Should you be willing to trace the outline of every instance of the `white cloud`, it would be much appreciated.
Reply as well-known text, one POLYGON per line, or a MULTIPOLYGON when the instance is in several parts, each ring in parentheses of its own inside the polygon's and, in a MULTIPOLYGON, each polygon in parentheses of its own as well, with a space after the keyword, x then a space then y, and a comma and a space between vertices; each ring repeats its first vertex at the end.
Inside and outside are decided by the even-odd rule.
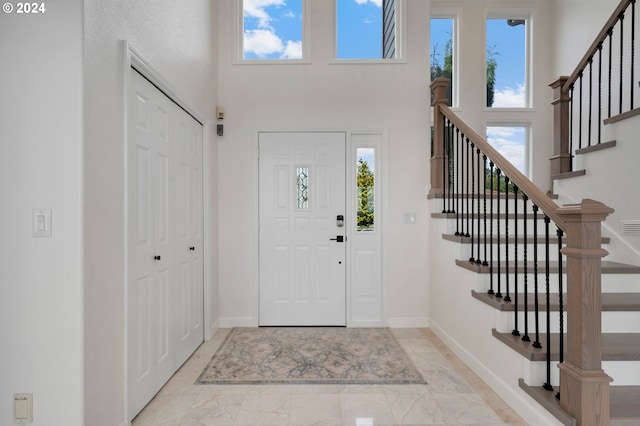
POLYGON ((265 10, 265 8, 273 6, 281 6, 285 5, 285 0, 243 0, 243 13, 245 17, 252 17, 258 19, 258 26, 261 28, 269 28, 272 18, 265 10))
POLYGON ((378 7, 382 7, 382 0, 356 0, 354 1, 358 4, 364 5, 363 4, 371 3, 378 7))
POLYGON ((363 23, 366 24, 372 24, 376 22, 376 18, 375 17, 370 15, 370 16, 367 17, 363 19, 363 23))
POLYGON ((499 152, 519 170, 523 173, 525 173, 525 150, 523 129, 518 127, 489 127, 487 130, 487 141, 499 152))
POLYGON ((500 90, 496 90, 494 94, 494 100, 493 107, 525 107, 526 93, 524 85, 517 85, 519 86, 515 89, 508 87, 500 90))
POLYGON ((277 53, 281 53, 284 49, 284 45, 281 39, 271 30, 259 29, 255 30, 245 31, 244 36, 244 44, 243 48, 245 53, 253 53, 259 57, 265 57, 277 53))
POLYGON ((283 53, 282 58, 287 59, 302 59, 302 41, 294 41, 288 40, 286 46, 283 53))
POLYGON ((289 10, 283 14, 283 17, 290 18, 294 18, 297 16, 292 12, 294 11, 289 10))

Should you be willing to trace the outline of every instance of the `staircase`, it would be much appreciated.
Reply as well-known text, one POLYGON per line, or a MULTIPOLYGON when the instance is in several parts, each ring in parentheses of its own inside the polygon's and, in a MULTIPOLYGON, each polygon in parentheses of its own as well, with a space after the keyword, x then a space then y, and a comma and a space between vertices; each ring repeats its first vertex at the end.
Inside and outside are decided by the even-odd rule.
MULTIPOLYGON (((436 197, 432 202, 432 218, 437 219, 435 226, 441 233, 432 237, 441 240, 432 244, 438 251, 450 253, 449 267, 457 267, 444 291, 449 292, 467 318, 473 313, 473 323, 465 326, 478 329, 475 333, 494 339, 491 343, 480 343, 493 360, 502 360, 499 369, 506 370, 511 367, 516 374, 509 378, 512 386, 502 383, 498 388, 515 386, 554 416, 559 424, 576 425, 575 419, 561 409, 556 395, 559 390, 559 374, 555 366, 559 361, 559 335, 560 299, 557 279, 550 283, 549 305, 551 334, 547 343, 546 295, 544 290, 538 294, 539 312, 539 333, 537 339, 535 331, 535 294, 532 290, 526 294, 528 312, 524 314, 525 295, 522 291, 523 281, 519 282, 518 293, 513 293, 515 283, 511 283, 510 302, 505 301, 506 294, 503 286, 501 298, 489 293, 489 266, 468 261, 472 257, 471 238, 455 234, 455 214, 442 212, 442 197, 436 197), (551 374, 550 383, 553 389, 545 389, 547 348, 550 348, 551 374), (523 341, 525 315, 528 319, 530 341, 523 341), (542 349, 533 346, 536 341, 541 342, 542 349), (519 329, 520 335, 513 335, 513 329, 519 329), (477 325, 484 316, 487 323, 477 325), (510 359, 517 367, 507 365, 510 359), (453 285, 463 287, 453 290, 453 285), (517 311, 517 321, 513 314, 517 311)), ((640 423, 640 267, 606 260, 602 264, 602 368, 612 379, 610 423, 640 423)), ((539 253, 545 251, 544 239, 529 235, 509 239, 512 260, 516 241, 519 250, 533 253, 535 244, 539 253)), ((488 240, 495 254, 500 246, 504 250, 506 239, 492 234, 488 240)), ((475 357, 475 362, 485 364, 479 369, 491 368, 482 361, 480 351, 465 349, 463 358, 475 357)), ((502 196, 495 204, 502 203, 501 211, 507 211, 506 203, 510 204, 510 212, 515 210, 515 199, 502 196)), ((548 424, 551 419, 530 414, 523 417, 531 423, 548 424)), ((549 268, 558 270, 558 252, 550 251, 549 268)), ((539 265, 538 270, 538 286, 543 286, 546 265, 539 265)), ((444 340, 451 344, 452 335, 436 326, 436 333, 444 335, 444 340)), ((501 281, 506 282, 506 255, 502 260, 501 281)), ((503 380, 499 372, 489 372, 492 381, 503 380)), ((610 243, 610 238, 601 238, 604 248, 610 243)), ((535 283, 534 274, 528 274, 528 282, 535 283)), ((533 229, 532 219, 528 217, 529 229, 533 229)), ((540 217, 538 225, 541 229, 545 223, 540 217)), ((477 221, 480 216, 475 215, 469 219, 477 221)), ((523 393, 516 393, 518 398, 524 398, 523 393)), ((562 315, 566 321, 566 305, 562 315)), ((519 266, 521 272, 524 268, 522 261, 519 266)), ((516 265, 511 261, 512 270, 516 265)))
POLYGON ((640 266, 640 239, 626 238, 616 224, 640 212, 640 200, 628 173, 636 177, 640 146, 635 142, 640 124, 640 108, 635 108, 635 0, 622 0, 569 78, 560 77, 550 85, 554 92, 553 155, 551 159, 552 192, 544 193, 516 169, 446 105, 445 80, 437 79, 432 83, 434 131, 431 168, 430 286, 430 325, 435 333, 530 424, 575 424, 579 425, 640 424, 640 266))

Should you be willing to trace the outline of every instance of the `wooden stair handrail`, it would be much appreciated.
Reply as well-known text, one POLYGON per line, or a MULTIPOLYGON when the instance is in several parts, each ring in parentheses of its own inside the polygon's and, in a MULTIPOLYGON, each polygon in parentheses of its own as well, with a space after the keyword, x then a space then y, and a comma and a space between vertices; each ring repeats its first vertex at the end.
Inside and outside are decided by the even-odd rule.
POLYGON ((448 119, 471 141, 486 155, 488 159, 494 163, 514 184, 528 196, 531 201, 535 204, 562 230, 566 232, 566 226, 565 221, 557 212, 559 206, 514 166, 482 137, 460 118, 444 103, 437 102, 433 105, 448 119))
POLYGON ((564 84, 562 88, 563 92, 568 92, 570 87, 578 78, 580 74, 588 64, 590 59, 596 54, 599 45, 604 42, 609 32, 615 24, 621 15, 632 2, 632 0, 622 0, 607 21, 575 69, 564 84))

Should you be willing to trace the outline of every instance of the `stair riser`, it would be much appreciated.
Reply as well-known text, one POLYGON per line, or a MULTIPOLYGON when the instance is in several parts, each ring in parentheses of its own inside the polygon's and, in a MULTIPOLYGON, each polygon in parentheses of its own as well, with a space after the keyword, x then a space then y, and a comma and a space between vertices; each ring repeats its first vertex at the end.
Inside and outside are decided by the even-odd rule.
MULTIPOLYGON (((604 311, 601 316, 602 330, 603 333, 640 333, 640 311, 618 312, 604 311)), ((501 312, 498 319, 496 328, 499 332, 508 333, 514 330, 515 326, 514 312, 501 312)), ((550 312, 550 326, 552 334, 560 331, 559 312, 550 312)), ((529 335, 533 337, 535 330, 535 313, 530 311, 527 315, 529 327, 529 335)), ((546 332, 546 311, 540 311, 538 320, 539 322, 539 331, 542 333, 546 332)), ((524 333, 525 316, 524 312, 518 312, 518 328, 522 335, 524 333)), ((563 315, 564 321, 564 329, 566 333, 568 324, 566 313, 563 315)))
MULTIPOLYGON (((446 203, 441 199, 435 202, 435 209, 431 211, 441 212, 443 209, 464 212, 472 210, 472 201, 474 205, 473 210, 475 212, 485 213, 485 201, 483 197, 478 198, 474 197, 469 198, 467 208, 467 198, 461 197, 456 201, 455 194, 453 200, 447 200, 446 203)), ((504 198, 498 199, 495 195, 492 203, 489 193, 487 194, 486 203, 486 211, 489 215, 492 207, 495 215, 499 208, 502 214, 505 212, 508 204, 509 213, 515 213, 516 205, 517 204, 518 213, 521 214, 525 212, 525 208, 522 199, 518 199, 510 198, 506 201, 504 198)), ((532 214, 533 210, 532 203, 527 201, 526 213, 532 214)), ((540 210, 538 214, 542 214, 540 210)))
MULTIPOLYGON (((640 292, 640 277, 636 274, 603 274, 601 281, 602 293, 636 293, 640 292)), ((490 283, 490 274, 475 274, 478 275, 476 291, 483 292, 489 291, 490 283)), ((551 293, 558 293, 559 276, 556 272, 549 275, 549 285, 551 293)), ((544 274, 538 274, 538 287, 540 297, 543 297, 546 290, 546 278, 544 274)), ((533 293, 534 284, 535 282, 533 274, 527 274, 527 278, 529 293, 533 293)), ((524 292, 524 274, 518 273, 518 292, 524 292)), ((506 274, 500 274, 501 288, 503 295, 506 294, 506 274)), ((509 275, 510 291, 511 294, 515 293, 515 282, 513 273, 509 275)), ((565 273, 562 278, 563 293, 567 293, 567 279, 565 273)), ((497 290, 497 275, 493 276, 494 290, 497 290)))
MULTIPOLYGON (((508 251, 505 244, 500 244, 500 257, 501 261, 505 261, 508 253, 509 261, 513 261, 517 254, 518 261, 523 261, 525 246, 521 243, 518 244, 516 253, 516 248, 514 242, 509 242, 508 251)), ((468 259, 472 254, 471 244, 460 244, 460 259, 468 259)), ((545 261, 545 244, 537 244, 538 256, 539 265, 543 265, 545 261)), ((558 253, 557 246, 549 246, 549 261, 557 261, 559 257, 558 253)), ((488 259, 491 255, 490 251, 492 245, 493 249, 494 262, 497 262, 498 256, 498 248, 496 244, 487 245, 486 251, 488 259)), ((533 260, 534 256, 534 244, 527 244, 526 247, 528 260, 533 260)), ((481 237, 480 242, 480 256, 481 260, 485 261, 485 252, 484 241, 481 237)), ((477 240, 475 240, 473 251, 474 257, 477 256, 477 240)))
MULTIPOLYGON (((490 287, 490 274, 477 274, 482 276, 478 280, 479 286, 476 291, 487 292, 490 287)), ((544 299, 546 291, 546 276, 542 274, 538 274, 538 292, 540 300, 544 299)), ((550 274, 549 279, 549 289, 550 293, 558 293, 559 285, 559 278, 558 274, 550 274)), ((527 274, 527 281, 528 293, 533 295, 535 284, 535 276, 532 274, 527 274)), ((509 274, 509 293, 513 299, 516 292, 515 279, 514 274, 509 274)), ((525 275, 519 273, 517 277, 517 292, 524 292, 525 275)), ((506 293, 507 274, 500 274, 501 290, 504 297, 506 293)), ((494 274, 493 283, 494 292, 498 291, 498 276, 494 274)), ((566 275, 563 275, 563 293, 566 293, 566 275)))
MULTIPOLYGON (((506 221, 502 219, 498 220, 497 216, 491 221, 488 217, 486 221, 487 235, 497 235, 499 227, 500 235, 504 236, 507 232, 511 236, 515 235, 517 221, 518 235, 524 235, 524 220, 510 219, 506 221)), ((480 226, 479 230, 477 218, 473 218, 473 225, 470 218, 468 226, 466 218, 462 219, 456 224, 456 220, 453 218, 447 220, 447 233, 454 234, 457 230, 461 233, 472 233, 483 236, 484 234, 485 221, 481 216, 480 222, 480 226)), ((534 219, 527 219, 527 235, 534 235, 534 219)), ((538 236, 541 237, 545 236, 544 222, 538 219, 537 226, 538 236)), ((555 224, 550 224, 549 231, 549 236, 551 241, 555 241, 557 237, 555 224)))
MULTIPOLYGON (((602 368, 613 380, 610 386, 635 386, 640 385, 640 361, 602 361, 602 368)), ((525 380, 528 384, 535 385, 541 385, 547 382, 546 363, 541 361, 524 361, 529 364, 524 370, 529 373, 527 378, 525 373, 525 380)), ((558 385, 560 373, 557 367, 558 361, 552 361, 551 376, 551 383, 554 388, 554 394, 560 390, 558 385)))
POLYGON ((602 274, 601 282, 602 292, 617 293, 631 293, 640 292, 640 276, 637 274, 602 274))

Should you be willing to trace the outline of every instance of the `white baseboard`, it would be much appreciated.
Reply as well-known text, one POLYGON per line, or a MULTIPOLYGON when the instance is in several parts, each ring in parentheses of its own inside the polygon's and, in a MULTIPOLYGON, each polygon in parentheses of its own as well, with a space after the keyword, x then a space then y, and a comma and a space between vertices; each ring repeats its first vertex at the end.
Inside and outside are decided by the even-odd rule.
POLYGON ((247 317, 228 317, 224 318, 219 318, 219 328, 247 327, 258 327, 259 325, 257 318, 247 317))
POLYGON ((514 378, 514 385, 510 386, 497 376, 476 357, 464 347, 459 344, 445 331, 437 324, 431 320, 430 328, 438 338, 442 340, 445 344, 495 392, 516 412, 531 425, 549 426, 550 425, 563 425, 554 416, 519 389, 517 378, 514 378))
POLYGON ((388 326, 392 328, 425 328, 429 327, 429 317, 397 317, 395 318, 388 318, 388 326))
POLYGON ((211 339, 220 328, 220 322, 221 321, 217 320, 210 324, 204 337, 204 340, 207 341, 211 339))
POLYGON ((380 321, 352 321, 347 324, 347 327, 354 328, 379 328, 384 327, 384 324, 380 321))

